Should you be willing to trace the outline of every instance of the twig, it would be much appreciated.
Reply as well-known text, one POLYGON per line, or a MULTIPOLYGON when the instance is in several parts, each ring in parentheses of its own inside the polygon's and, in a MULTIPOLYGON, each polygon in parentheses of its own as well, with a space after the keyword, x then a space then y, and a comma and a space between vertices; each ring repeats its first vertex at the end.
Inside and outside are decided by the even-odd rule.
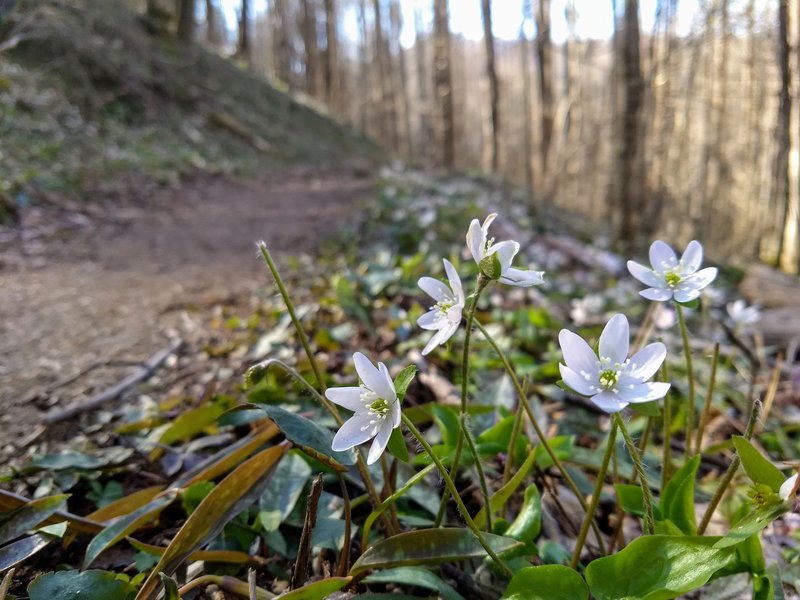
POLYGON ((122 380, 83 402, 75 403, 61 410, 48 412, 44 418, 44 422, 49 425, 69 419, 79 414, 93 410, 101 405, 114 399, 131 387, 151 377, 173 352, 178 350, 184 342, 178 339, 173 341, 166 347, 157 352, 137 367, 135 371, 122 380))
POLYGON ((322 483, 322 474, 320 473, 313 481, 308 497, 306 512, 294 569, 291 580, 290 588, 294 589, 303 585, 307 578, 311 547, 311 536, 316 523, 318 505, 323 486, 322 483))

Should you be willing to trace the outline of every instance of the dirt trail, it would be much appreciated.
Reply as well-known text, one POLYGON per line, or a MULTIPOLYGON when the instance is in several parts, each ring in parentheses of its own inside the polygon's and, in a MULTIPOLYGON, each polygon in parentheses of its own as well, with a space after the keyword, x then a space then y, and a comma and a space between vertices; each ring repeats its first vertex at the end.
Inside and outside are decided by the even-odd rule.
POLYGON ((370 181, 346 176, 330 177, 297 173, 278 180, 235 183, 222 179, 199 179, 176 191, 159 193, 144 209, 124 209, 77 230, 49 240, 34 257, 22 257, 17 247, 0 254, 0 449, 8 456, 35 428, 48 404, 63 406, 98 391, 128 373, 124 363, 138 363, 166 345, 165 332, 179 317, 174 307, 245 291, 267 281, 263 265, 257 258, 254 242, 264 238, 277 255, 314 251, 319 240, 332 233, 370 191, 370 181), (40 392, 100 362, 113 364, 97 368, 44 398, 40 392))

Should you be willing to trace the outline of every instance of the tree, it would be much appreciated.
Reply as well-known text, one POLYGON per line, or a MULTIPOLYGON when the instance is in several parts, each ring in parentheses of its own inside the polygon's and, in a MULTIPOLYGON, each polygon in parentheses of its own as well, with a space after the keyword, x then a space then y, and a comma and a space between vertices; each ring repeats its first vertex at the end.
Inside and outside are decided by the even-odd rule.
POLYGON ((317 72, 317 33, 316 6, 313 0, 303 0, 302 5, 303 9, 301 26, 304 49, 305 77, 305 91, 313 97, 318 97, 317 72))
POLYGON ((483 153, 489 157, 485 162, 491 165, 492 171, 497 171, 499 166, 498 151, 499 114, 498 79, 495 64, 495 54, 491 10, 491 0, 481 0, 484 35, 484 43, 486 59, 486 73, 489 89, 490 118, 485 129, 486 133, 484 141, 484 148, 489 150, 483 153))
POLYGON ((220 41, 219 37, 217 8, 214 0, 205 0, 206 12, 206 40, 211 46, 216 47, 220 41))
POLYGON ((522 21, 519 33, 521 77, 522 82, 523 104, 522 110, 523 118, 523 144, 525 181, 530 197, 529 209, 533 215, 535 211, 533 189, 534 178, 533 173, 532 122, 531 87, 529 48, 529 43, 525 33, 525 25, 531 20, 532 14, 531 0, 523 0, 522 11, 522 21))
POLYGON ((337 32, 337 14, 335 0, 324 0, 326 33, 325 69, 324 76, 326 99, 328 103, 336 112, 339 108, 341 89, 341 80, 338 61, 337 32))
POLYGON ((401 145, 402 153, 406 156, 411 156, 412 152, 411 147, 411 125, 407 85, 405 55, 400 40, 400 36, 403 24, 399 0, 392 0, 390 5, 391 41, 391 53, 397 53, 397 68, 391 70, 394 75, 392 82, 394 89, 393 94, 395 101, 394 106, 399 115, 402 127, 401 145))
POLYGON ((536 40, 536 48, 539 71, 539 86, 541 109, 541 141, 540 156, 542 173, 546 175, 548 157, 551 145, 554 117, 552 50, 550 30, 550 0, 539 0, 538 9, 536 16, 537 35, 536 40))
POLYGON ((455 160, 454 125, 451 68, 451 45, 449 25, 448 5, 447 0, 434 0, 434 77, 435 93, 439 103, 439 114, 440 139, 442 151, 441 161, 444 167, 453 167, 455 160))
POLYGON ((395 101, 391 80, 391 67, 388 46, 383 30, 383 21, 381 7, 381 0, 373 0, 373 10, 375 25, 375 39, 379 84, 381 92, 381 123, 387 144, 392 149, 398 149, 397 120, 395 101))
POLYGON ((239 17, 239 36, 236 55, 248 62, 249 64, 250 58, 249 22, 249 0, 241 0, 241 3, 239 17))
POLYGON ((177 36, 180 41, 187 44, 191 43, 194 37, 195 23, 195 0, 178 0, 177 7, 178 20, 177 25, 177 36))

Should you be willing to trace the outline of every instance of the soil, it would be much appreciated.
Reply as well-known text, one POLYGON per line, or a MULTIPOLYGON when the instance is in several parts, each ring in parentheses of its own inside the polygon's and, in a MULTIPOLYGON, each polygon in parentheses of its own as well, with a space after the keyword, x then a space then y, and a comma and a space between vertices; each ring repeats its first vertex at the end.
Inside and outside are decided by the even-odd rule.
POLYGON ((296 169, 278 178, 237 183, 223 178, 200 178, 187 182, 175 190, 157 192, 143 204, 96 211, 91 218, 71 219, 81 226, 64 229, 43 239, 26 239, 25 230, 0 251, 0 439, 0 450, 7 457, 21 450, 40 427, 43 411, 77 402, 124 378, 132 364, 140 363, 168 344, 167 333, 179 325, 183 307, 209 304, 221 297, 243 293, 268 282, 269 277, 253 243, 263 239, 277 257, 314 252, 323 238, 333 233, 371 191, 371 181, 351 175, 332 175, 296 169))

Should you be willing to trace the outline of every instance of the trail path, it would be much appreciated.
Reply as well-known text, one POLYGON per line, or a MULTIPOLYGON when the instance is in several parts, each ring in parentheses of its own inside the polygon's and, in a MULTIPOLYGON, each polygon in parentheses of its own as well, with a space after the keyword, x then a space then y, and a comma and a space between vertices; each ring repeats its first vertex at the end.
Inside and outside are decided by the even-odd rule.
POLYGON ((297 171, 280 179, 236 183, 223 179, 199 179, 171 192, 160 192, 142 208, 126 208, 110 213, 109 217, 49 239, 34 256, 24 256, 16 246, 0 252, 0 451, 8 457, 35 428, 50 403, 64 406, 100 390, 127 374, 125 363, 139 363, 167 344, 164 332, 176 321, 182 307, 249 290, 268 281, 263 264, 258 260, 254 242, 264 238, 277 255, 314 251, 320 239, 330 235, 370 192, 370 181, 347 176, 321 176, 297 171), (45 398, 40 392, 88 368, 92 370, 45 398), (100 363, 111 363, 94 369, 100 363))

